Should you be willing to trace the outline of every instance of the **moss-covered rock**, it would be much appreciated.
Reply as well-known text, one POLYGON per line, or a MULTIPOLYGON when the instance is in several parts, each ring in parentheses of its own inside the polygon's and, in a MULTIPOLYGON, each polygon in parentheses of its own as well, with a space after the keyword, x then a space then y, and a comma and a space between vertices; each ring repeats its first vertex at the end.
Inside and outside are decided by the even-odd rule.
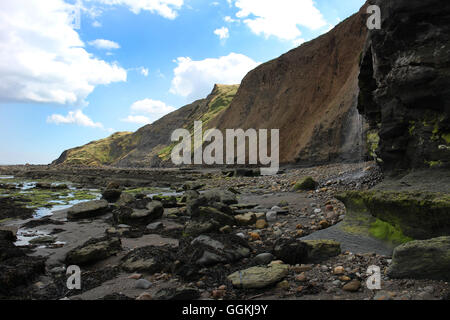
POLYGON ((318 183, 311 177, 307 177, 303 179, 295 184, 294 189, 297 191, 306 191, 315 190, 318 185, 318 183))
POLYGON ((397 278, 432 279, 450 281, 450 237, 446 236, 420 241, 413 241, 398 247, 394 250, 392 263, 388 270, 388 275, 393 278, 397 278))
POLYGON ((341 247, 340 243, 332 240, 303 240, 307 245, 307 263, 318 263, 320 262, 336 256, 341 253, 341 247))
POLYGON ((289 266, 282 264, 272 264, 266 267, 254 267, 236 272, 228 276, 228 280, 230 280, 234 286, 238 288, 249 289, 258 289, 267 287, 275 284, 280 281, 285 277, 286 277, 289 271, 289 266))
POLYGON ((370 215, 380 220, 371 221, 373 224, 370 229, 374 236, 392 236, 400 240, 425 239, 446 235, 450 233, 450 194, 426 192, 410 192, 378 191, 374 190, 372 191, 354 191, 343 193, 336 197, 345 204, 350 215, 355 215, 363 213, 370 215), (391 226, 381 223, 383 222, 387 223, 391 226))
POLYGON ((69 251, 66 256, 65 262, 70 265, 84 265, 94 263, 116 254, 122 249, 121 242, 119 238, 111 238, 105 237, 103 238, 95 239, 91 239, 82 245, 69 251))

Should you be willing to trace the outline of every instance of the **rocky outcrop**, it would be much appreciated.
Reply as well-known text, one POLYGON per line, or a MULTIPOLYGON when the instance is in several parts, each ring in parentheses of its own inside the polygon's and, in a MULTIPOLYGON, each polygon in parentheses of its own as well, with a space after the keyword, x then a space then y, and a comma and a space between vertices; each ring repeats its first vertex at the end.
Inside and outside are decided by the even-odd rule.
POLYGON ((450 26, 450 7, 438 0, 422 1, 398 0, 394 1, 384 0, 377 0, 372 3, 381 6, 382 30, 371 30, 362 58, 361 70, 359 78, 360 94, 358 108, 368 121, 372 130, 372 135, 378 135, 380 139, 376 153, 385 171, 393 171, 426 167, 448 167, 450 163, 450 26))
POLYGON ((450 237, 446 236, 422 241, 413 241, 398 247, 394 251, 392 263, 388 270, 388 275, 393 278, 423 279, 450 280, 450 237))
POLYGON ((65 261, 68 265, 85 265, 94 263, 100 261, 118 253, 122 249, 121 242, 119 238, 113 238, 106 237, 102 238, 96 239, 91 239, 82 245, 69 251, 66 256, 65 261))

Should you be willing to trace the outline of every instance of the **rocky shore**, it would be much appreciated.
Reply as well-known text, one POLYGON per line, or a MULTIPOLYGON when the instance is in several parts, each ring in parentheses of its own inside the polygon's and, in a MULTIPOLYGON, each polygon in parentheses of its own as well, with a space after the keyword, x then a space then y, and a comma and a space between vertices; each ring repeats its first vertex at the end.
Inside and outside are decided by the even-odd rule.
MULTIPOLYGON (((448 299, 450 291, 448 280, 448 237, 430 233, 432 240, 414 239, 411 234, 406 235, 389 219, 371 214, 370 201, 366 201, 366 209, 361 211, 349 199, 360 204, 355 197, 373 193, 382 185, 384 191, 395 182, 384 178, 377 165, 371 162, 356 164, 338 164, 306 168, 284 168, 277 176, 259 176, 251 169, 201 170, 171 170, 164 174, 165 179, 144 181, 153 172, 160 178, 162 172, 143 170, 96 169, 98 183, 87 182, 93 171, 77 171, 74 181, 59 179, 68 173, 44 168, 20 168, 3 168, 2 175, 15 175, 9 179, 2 179, 1 200, 10 204, 0 208, 3 219, 0 224, 2 253, 0 261, 1 299, 136 299, 140 300, 199 299, 370 299, 378 300, 448 299), (27 185, 26 194, 46 187, 56 194, 95 187, 98 194, 95 199, 85 199, 56 211, 50 206, 48 215, 39 217, 20 200, 23 185, 27 185), (81 290, 68 290, 66 270, 71 264, 81 267, 81 290), (369 266, 379 266, 381 274, 381 290, 370 290, 367 286, 369 266), (166 189, 156 189, 155 180, 166 189), (417 268, 411 268, 411 259, 417 268), (20 270, 12 266, 21 264, 20 270)), ((448 193, 435 202, 448 206, 448 193)), ((379 198, 377 203, 392 203, 392 199, 379 198)), ((427 203, 423 203, 423 210, 427 211, 427 203)))

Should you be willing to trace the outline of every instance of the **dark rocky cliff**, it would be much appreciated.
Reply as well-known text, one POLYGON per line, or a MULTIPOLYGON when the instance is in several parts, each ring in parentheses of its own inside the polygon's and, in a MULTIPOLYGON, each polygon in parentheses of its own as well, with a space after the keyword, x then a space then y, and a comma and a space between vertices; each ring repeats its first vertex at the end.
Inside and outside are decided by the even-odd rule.
POLYGON ((363 56, 359 80, 360 92, 358 108, 368 121, 372 129, 378 132, 380 142, 376 152, 385 171, 399 171, 412 168, 439 167, 448 167, 450 162, 450 6, 447 1, 435 0, 420 1, 416 0, 378 0, 373 2, 382 8, 382 29, 370 31, 363 56))

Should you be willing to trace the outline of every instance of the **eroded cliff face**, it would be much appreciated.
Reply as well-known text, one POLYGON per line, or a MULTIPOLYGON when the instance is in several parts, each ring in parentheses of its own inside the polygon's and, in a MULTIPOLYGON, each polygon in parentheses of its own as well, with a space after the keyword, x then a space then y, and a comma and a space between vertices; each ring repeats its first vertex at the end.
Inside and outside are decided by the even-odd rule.
POLYGON ((370 31, 363 55, 359 80, 360 92, 358 108, 368 121, 372 129, 379 134, 380 141, 376 152, 385 171, 398 171, 412 168, 435 167, 449 167, 450 162, 450 7, 446 1, 434 0, 421 1, 416 0, 377 0, 372 3, 381 7, 382 29, 370 31))
POLYGON ((280 129, 280 162, 285 163, 298 162, 302 164, 309 164, 345 160, 359 160, 364 152, 365 147, 361 139, 362 120, 357 111, 358 84, 359 64, 367 33, 366 21, 367 16, 365 7, 357 13, 344 21, 328 33, 254 69, 243 80, 237 94, 230 107, 214 121, 214 125, 222 130, 239 128, 246 129, 280 129))

